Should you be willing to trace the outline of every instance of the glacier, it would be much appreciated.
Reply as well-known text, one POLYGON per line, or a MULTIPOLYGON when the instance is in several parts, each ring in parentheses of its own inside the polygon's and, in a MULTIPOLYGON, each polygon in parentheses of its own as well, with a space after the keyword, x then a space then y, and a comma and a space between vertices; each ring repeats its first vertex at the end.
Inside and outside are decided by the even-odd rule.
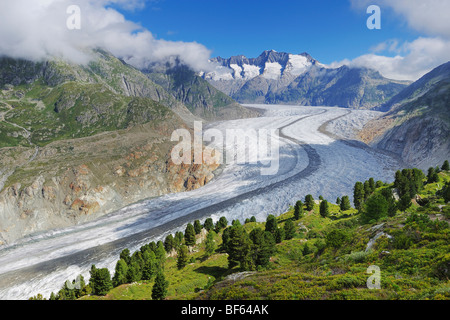
MULTIPOLYGON (((279 215, 287 210, 298 200, 311 193, 317 199, 320 195, 332 202, 344 195, 352 196, 354 183, 371 177, 387 182, 392 181, 396 170, 401 169, 401 165, 395 158, 349 140, 349 127, 354 126, 358 127, 374 115, 363 111, 332 107, 316 107, 261 105, 245 105, 265 111, 263 116, 257 118, 225 121, 209 124, 204 130, 212 128, 222 131, 229 129, 280 129, 280 150, 279 157, 280 169, 276 175, 261 176, 261 164, 247 164, 227 163, 220 168, 221 174, 204 187, 193 191, 168 195, 139 202, 91 222, 59 230, 54 230, 34 235, 0 248, 0 299, 26 299, 39 293, 46 297, 60 289, 66 280, 73 280, 81 273, 88 280, 91 265, 109 268, 112 274, 121 251, 126 247, 133 251, 152 241, 164 240, 166 235, 184 230, 188 223, 198 219, 202 222, 209 216, 216 222, 223 215, 230 221, 237 219, 242 221, 254 215, 258 221, 264 221, 269 214, 279 215), (340 133, 348 138, 339 138, 340 133)), ((257 152, 256 148, 249 148, 248 153, 257 152)))

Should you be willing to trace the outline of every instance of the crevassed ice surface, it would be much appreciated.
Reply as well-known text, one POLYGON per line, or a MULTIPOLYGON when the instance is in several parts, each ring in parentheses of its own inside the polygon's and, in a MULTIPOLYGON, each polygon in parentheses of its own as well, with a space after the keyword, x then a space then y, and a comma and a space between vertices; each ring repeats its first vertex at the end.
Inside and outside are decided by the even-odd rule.
MULTIPOLYGON (((230 222, 234 219, 244 220, 254 215, 261 222, 270 214, 281 214, 297 201, 310 194, 317 198, 321 195, 331 202, 344 195, 351 196, 354 183, 373 177, 377 180, 392 181, 395 171, 400 168, 395 159, 369 149, 347 144, 320 131, 320 127, 332 120, 338 121, 339 127, 346 127, 347 117, 349 126, 369 118, 366 113, 361 113, 361 121, 357 120, 359 112, 341 108, 251 105, 266 110, 265 117, 221 122, 207 126, 204 130, 214 128, 225 134, 228 129, 273 129, 282 128, 280 136, 279 169, 276 175, 261 176, 262 164, 246 164, 228 163, 223 166, 223 172, 205 187, 189 192, 168 195, 139 202, 95 221, 74 227, 46 232, 29 237, 11 245, 0 248, 0 299, 26 299, 41 292, 46 298, 53 292, 57 292, 66 280, 73 280, 81 273, 88 280, 90 266, 94 264, 99 268, 108 267, 112 273, 121 250, 128 247, 132 252, 147 243, 164 239, 167 234, 184 230, 192 212, 205 213, 200 220, 211 217, 216 221, 224 215, 230 222), (150 230, 154 230, 151 236, 143 238, 139 235, 150 230), (315 170, 311 170, 310 158, 315 162, 315 170), (180 218, 187 218, 177 224, 173 222, 180 218), (312 150, 316 156, 309 157, 312 150)), ((254 144, 249 144, 248 153, 258 152, 254 144)), ((331 122, 328 129, 337 127, 331 122)))

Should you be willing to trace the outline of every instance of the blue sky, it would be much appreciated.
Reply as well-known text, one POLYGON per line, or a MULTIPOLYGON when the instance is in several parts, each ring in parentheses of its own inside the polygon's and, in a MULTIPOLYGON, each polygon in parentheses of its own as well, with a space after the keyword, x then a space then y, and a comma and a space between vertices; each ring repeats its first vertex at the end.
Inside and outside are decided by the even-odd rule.
MULTIPOLYGON (((367 7, 354 8, 348 0, 280 0, 272 1, 262 0, 256 1, 250 0, 246 1, 230 0, 226 1, 206 0, 162 0, 147 2, 144 9, 137 9, 133 11, 119 10, 130 20, 140 24, 152 32, 156 38, 174 41, 197 42, 202 44, 212 51, 212 56, 229 57, 233 55, 243 54, 249 57, 257 57, 262 51, 271 49, 293 53, 307 52, 323 63, 327 64, 345 59, 352 59, 370 52, 372 48, 384 41, 391 39, 398 39, 402 41, 411 41, 418 37, 420 33, 408 27, 405 21, 399 18, 390 8, 381 6, 382 12, 382 30, 368 30, 366 22, 370 15, 366 13, 367 7)), ((394 52, 383 52, 387 56, 393 56, 394 52)))
POLYGON ((402 80, 415 80, 436 67, 450 60, 450 0, 442 0, 238 0, 16 0, 12 1, 0 1, 0 56, 4 55, 23 59, 40 60, 55 56, 62 57, 77 63, 86 63, 90 59, 84 48, 101 47, 139 68, 143 68, 156 61, 166 61, 177 57, 195 71, 208 71, 215 67, 208 62, 211 57, 220 56, 225 58, 241 54, 255 58, 265 50, 294 53, 307 52, 316 59, 330 67, 338 67, 342 65, 364 66, 377 70, 386 77, 402 80), (366 23, 368 18, 367 9, 372 4, 381 7, 381 30, 368 30, 366 23), (79 8, 78 13, 81 23, 79 28, 67 28, 67 21, 74 20, 66 11, 75 4, 79 8))

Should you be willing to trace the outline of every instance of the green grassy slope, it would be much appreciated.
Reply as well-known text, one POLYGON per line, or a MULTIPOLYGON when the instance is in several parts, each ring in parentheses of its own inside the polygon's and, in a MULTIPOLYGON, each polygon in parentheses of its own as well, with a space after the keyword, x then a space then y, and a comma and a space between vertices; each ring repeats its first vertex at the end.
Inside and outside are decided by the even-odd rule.
MULTIPOLYGON (((191 249, 188 265, 181 270, 177 269, 177 258, 173 254, 165 259, 164 275, 169 282, 167 299, 180 300, 200 299, 215 300, 301 299, 310 300, 336 299, 341 300, 442 299, 450 299, 449 267, 450 263, 450 207, 446 204, 441 191, 446 183, 450 183, 450 173, 442 170, 439 174, 439 181, 425 184, 408 209, 369 223, 363 223, 361 217, 365 209, 361 213, 354 209, 343 211, 336 205, 329 203, 329 217, 322 217, 317 202, 311 211, 305 211, 299 220, 294 221, 295 234, 292 239, 282 241, 276 245, 276 252, 266 267, 249 270, 228 267, 228 255, 221 249, 223 230, 215 235, 217 250, 209 257, 205 256, 205 236, 197 235, 197 244, 191 249), (368 266, 377 266, 380 271, 380 289, 368 289, 368 281, 372 274, 368 272, 368 266), (331 236, 337 234, 342 237, 331 236)), ((150 299, 155 278, 151 280, 124 284, 113 289, 105 296, 84 295, 80 299, 107 300, 123 299, 127 300, 150 299)), ((294 220, 294 208, 277 217, 278 227, 283 227, 288 220, 294 220)), ((242 226, 249 233, 256 228, 265 229, 265 222, 247 222, 242 226)), ((372 196, 379 194, 383 190, 394 185, 382 185, 375 189, 372 196)))

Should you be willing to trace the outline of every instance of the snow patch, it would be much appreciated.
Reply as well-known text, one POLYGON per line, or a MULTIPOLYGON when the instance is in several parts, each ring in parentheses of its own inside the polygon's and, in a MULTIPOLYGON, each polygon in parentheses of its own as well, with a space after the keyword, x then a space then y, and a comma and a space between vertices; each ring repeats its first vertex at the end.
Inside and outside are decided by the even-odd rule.
POLYGON ((289 60, 286 67, 285 72, 289 72, 291 74, 295 76, 298 76, 304 73, 312 64, 305 56, 300 55, 296 55, 290 54, 289 56, 289 60))
POLYGON ((282 66, 277 62, 275 62, 271 63, 269 62, 265 64, 265 68, 263 73, 263 77, 267 79, 277 80, 278 79, 281 77, 281 72, 282 66))

